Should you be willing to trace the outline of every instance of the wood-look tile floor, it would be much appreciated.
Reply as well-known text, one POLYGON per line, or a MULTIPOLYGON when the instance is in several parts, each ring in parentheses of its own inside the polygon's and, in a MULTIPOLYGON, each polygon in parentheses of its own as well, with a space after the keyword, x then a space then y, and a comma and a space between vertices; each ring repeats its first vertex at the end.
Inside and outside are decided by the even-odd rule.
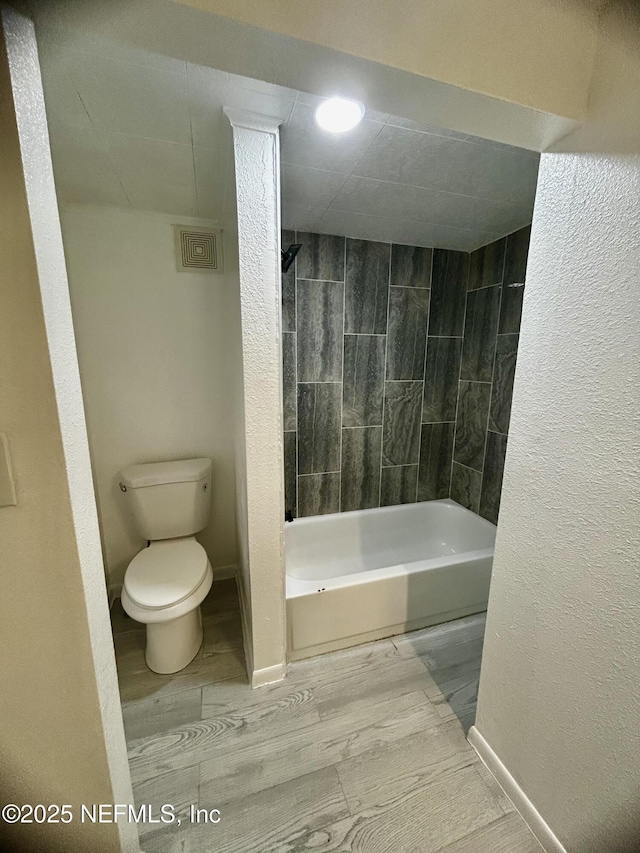
POLYGON ((477 616, 289 665, 286 681, 251 691, 245 673, 238 601, 234 581, 218 581, 203 606, 205 638, 198 656, 186 669, 172 676, 155 675, 144 665, 144 627, 125 617, 117 601, 112 616, 124 719, 136 803, 151 805, 157 815, 162 804, 174 804, 181 825, 140 825, 141 842, 145 853, 430 853, 540 853, 541 848, 466 741, 465 730, 473 723, 485 617, 477 616), (190 806, 221 811, 220 824, 191 823, 188 816, 190 806))

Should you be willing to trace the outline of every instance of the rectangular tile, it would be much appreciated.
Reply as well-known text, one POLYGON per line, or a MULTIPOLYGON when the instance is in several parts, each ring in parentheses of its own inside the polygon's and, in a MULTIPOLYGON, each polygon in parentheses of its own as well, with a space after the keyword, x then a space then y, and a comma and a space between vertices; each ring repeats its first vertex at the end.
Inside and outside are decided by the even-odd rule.
POLYGON ((372 809, 379 805, 396 799, 411 791, 417 785, 436 781, 455 770, 475 764, 477 757, 458 727, 444 723, 429 730, 412 735, 390 746, 368 752, 337 764, 337 769, 350 810, 354 814, 363 809, 372 809))
POLYGON ((506 238, 502 238, 483 247, 471 253, 470 257, 468 289, 472 290, 502 283, 504 270, 506 238))
POLYGON ((452 423, 436 423, 432 424, 423 424, 421 428, 421 441, 417 499, 420 501, 446 499, 449 495, 453 452, 454 430, 456 426, 452 423))
POLYGON ((298 513, 300 517, 312 516, 340 512, 340 473, 328 473, 326 474, 319 474, 303 475, 298 478, 298 513))
POLYGON ((382 436, 382 427, 375 426, 363 428, 343 429, 342 434, 341 497, 341 512, 375 507, 379 506, 380 474, 380 459, 382 436))
POLYGON ((429 289, 399 287, 389 287, 389 311, 387 337, 387 355, 386 376, 387 380, 422 380, 424 376, 424 364, 429 306, 429 289))
POLYGON ((404 466, 386 467, 382 468, 382 472, 380 506, 390 506, 416 502, 418 465, 402 465, 404 466))
POLYGON ((454 455, 455 461, 482 472, 491 389, 491 384, 477 382, 461 381, 459 385, 459 396, 455 438, 454 455))
POLYGON ((296 333, 284 332, 282 338, 283 376, 283 423, 285 431, 296 430, 296 424, 296 333))
MULTIPOLYGON (((422 690, 433 690, 434 684, 424 663, 420 659, 404 660, 397 653, 387 658, 379 658, 374 665, 368 665, 361 668, 352 667, 349 672, 342 671, 333 678, 323 677, 312 688, 317 711, 322 719, 329 719, 349 713, 354 721, 371 714, 374 707, 388 702, 392 698, 417 693, 422 690)), ((429 703, 425 703, 424 709, 427 716, 426 727, 430 728, 439 723, 440 715, 429 703)))
POLYGON ((297 232, 296 242, 302 244, 301 248, 296 259, 297 279, 308 279, 338 282, 344 281, 344 260, 345 238, 336 236, 301 232, 297 232))
POLYGON ((123 661, 120 655, 117 655, 118 671, 121 701, 124 706, 153 694, 156 698, 208 684, 246 676, 246 667, 242 650, 235 649, 206 658, 197 657, 184 669, 177 673, 169 675, 161 675, 151 672, 146 665, 142 651, 133 660, 123 661))
POLYGON ((433 725, 434 711, 424 693, 420 691, 373 704, 368 711, 363 708, 357 720, 349 711, 282 735, 278 737, 264 738, 245 745, 234 743, 232 748, 219 749, 201 762, 201 797, 214 796, 221 790, 240 791, 247 797, 265 789, 333 765, 339 761, 384 744, 390 744, 433 725))
POLYGON ((543 849, 528 828, 518 813, 506 815, 476 830, 470 834, 440 849, 437 853, 542 853, 543 849))
POLYGON ((297 463, 296 440, 296 433, 288 431, 284 433, 284 479, 285 501, 285 512, 290 511, 295 518, 297 514, 297 494, 296 471, 297 463))
MULTIPOLYGON (((486 628, 486 613, 480 613, 445 623, 394 637, 393 642, 397 649, 400 656, 405 659, 420 657, 431 666, 442 662, 442 658, 436 660, 435 656, 439 652, 447 653, 452 647, 483 639, 486 628)), ((226 689, 225 685, 219 689, 226 689)), ((481 661, 478 657, 478 666, 481 661)))
POLYGON ((502 287, 502 296, 498 332, 501 334, 510 334, 519 332, 525 287, 524 283, 514 283, 508 284, 504 283, 502 287))
MULTIPOLYGON (((282 331, 296 332, 296 316, 295 291, 296 287, 295 276, 296 262, 294 261, 288 272, 281 274, 282 304, 282 331)), ((284 249, 295 242, 295 231, 282 231, 281 236, 281 244, 284 249)))
POLYGON ((326 282, 311 280, 298 280, 297 285, 297 374, 299 382, 319 382, 342 381, 344 284, 336 282, 326 282))
POLYGON ((196 687, 164 696, 157 697, 152 695, 131 703, 123 708, 123 719, 126 737, 128 741, 165 732, 170 729, 199 720, 201 715, 201 687, 196 687))
POLYGON ((344 340, 343 409, 342 425, 346 427, 378 425, 382 425, 386 336, 369 335, 345 335, 344 340))
POLYGON ((391 285, 409 287, 430 288, 433 250, 429 248, 425 248, 393 244, 391 251, 391 285))
POLYGON ((334 851, 360 853, 371 851, 396 851, 406 853, 419 853, 436 851, 445 845, 462 838, 503 816, 501 808, 473 766, 468 765, 434 778, 407 780, 402 794, 376 803, 375 808, 366 808, 323 828, 323 833, 310 833, 301 837, 299 850, 313 849, 314 853, 334 853, 334 851), (367 843, 374 838, 374 847, 367 843))
POLYGON ((146 853, 241 853, 256 853, 260 851, 285 851, 303 850, 297 844, 302 837, 322 835, 322 828, 349 813, 335 768, 329 767, 278 785, 247 797, 239 790, 228 787, 221 791, 205 789, 200 798, 200 806, 207 809, 220 808, 221 822, 214 826, 206 823, 174 825, 166 832, 161 831, 146 836, 144 845, 146 853))
POLYGON ((332 472, 340 470, 340 435, 341 383, 298 383, 298 474, 306 474, 332 472))
MULTIPOLYGON (((199 764, 161 774, 133 785, 134 803, 139 807, 143 805, 151 805, 154 818, 160 817, 160 809, 165 804, 173 804, 176 817, 184 819, 183 824, 188 825, 189 806, 198 804, 199 788, 199 764)), ((158 831, 158 824, 140 822, 137 827, 141 838, 158 831)))
POLYGON ((205 658, 235 649, 243 650, 243 640, 241 616, 239 609, 212 614, 204 615, 203 620, 204 634, 202 652, 203 658, 205 658))
POLYGON ((454 462, 453 467, 451 487, 451 498, 460 504, 476 513, 479 512, 480 493, 482 476, 480 472, 454 462))
POLYGON ((499 511, 507 441, 507 436, 489 431, 487 438, 487 443, 482 484, 482 488, 479 511, 480 515, 497 525, 499 511))
POLYGON ((499 333, 506 334, 519 332, 525 285, 525 277, 531 229, 530 225, 508 236, 505 263, 505 271, 502 292, 502 298, 499 327, 499 333))
POLYGON ((439 338, 429 337, 427 343, 424 395, 422 418, 423 423, 435 423, 455 420, 456 412, 461 353, 462 349, 462 338, 450 337, 439 338))
POLYGON ((370 241, 347 239, 346 256, 345 333, 378 334, 386 334, 389 281, 390 244, 370 241))
POLYGON ((467 289, 469 257, 466 253, 446 250, 436 249, 433 255, 430 314, 428 332, 430 336, 462 336, 463 332, 466 293, 467 289))
POLYGON ((489 428, 497 432, 508 433, 511 409, 519 336, 514 334, 498 335, 497 342, 489 423, 489 428))
POLYGON ((464 337, 460 379, 491 382, 492 376, 500 302, 500 286, 492 286, 468 293, 465 317, 464 337))
POLYGON ((407 382, 385 382, 383 453, 383 464, 388 466, 418 463, 423 383, 415 381, 407 382))
POLYGON ((504 283, 508 284, 516 282, 521 283, 525 281, 526 268, 527 264, 531 232, 531 226, 527 226, 511 234, 506 238, 507 242, 505 260, 504 283))

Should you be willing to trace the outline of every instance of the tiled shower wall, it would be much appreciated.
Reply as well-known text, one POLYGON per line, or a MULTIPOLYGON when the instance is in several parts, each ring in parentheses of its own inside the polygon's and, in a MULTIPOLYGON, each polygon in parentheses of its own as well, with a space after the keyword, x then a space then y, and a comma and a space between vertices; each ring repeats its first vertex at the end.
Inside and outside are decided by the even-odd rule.
POLYGON ((450 497, 494 520, 497 516, 506 433, 517 336, 503 331, 519 322, 520 287, 502 297, 505 254, 511 252, 514 273, 529 236, 523 231, 472 254, 388 244, 323 235, 283 232, 282 244, 303 243, 295 264, 283 278, 283 351, 286 508, 296 517, 450 497), (505 338, 497 368, 496 399, 492 399, 494 351, 501 337, 505 338), (492 417, 490 439, 486 440, 489 409, 492 417))

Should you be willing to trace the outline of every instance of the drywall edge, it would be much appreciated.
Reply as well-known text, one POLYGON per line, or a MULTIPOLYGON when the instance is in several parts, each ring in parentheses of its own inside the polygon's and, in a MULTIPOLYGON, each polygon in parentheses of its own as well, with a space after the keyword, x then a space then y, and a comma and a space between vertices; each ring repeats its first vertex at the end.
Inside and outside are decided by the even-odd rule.
MULTIPOLYGON (((6 38, 28 205, 41 293, 41 297, 68 482, 71 507, 87 609, 90 640, 114 803, 134 804, 127 754, 109 615, 96 507, 71 313, 61 232, 52 167, 46 116, 34 27, 32 21, 4 5, 1 11, 6 38)), ((140 847, 135 823, 117 822, 122 853, 138 853, 140 847)))
POLYGON ((467 739, 513 805, 525 821, 540 844, 547 853, 568 853, 509 771, 474 725, 469 730, 467 739))

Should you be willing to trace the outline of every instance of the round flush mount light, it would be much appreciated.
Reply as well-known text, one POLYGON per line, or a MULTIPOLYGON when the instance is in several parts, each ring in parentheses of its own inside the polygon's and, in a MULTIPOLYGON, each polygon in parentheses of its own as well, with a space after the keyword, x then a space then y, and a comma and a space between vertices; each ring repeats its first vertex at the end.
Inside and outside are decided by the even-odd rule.
POLYGON ((358 125, 364 116, 365 110, 364 105, 358 101, 335 97, 323 101, 316 110, 315 117, 318 126, 324 130, 334 133, 341 133, 349 131, 358 125))

